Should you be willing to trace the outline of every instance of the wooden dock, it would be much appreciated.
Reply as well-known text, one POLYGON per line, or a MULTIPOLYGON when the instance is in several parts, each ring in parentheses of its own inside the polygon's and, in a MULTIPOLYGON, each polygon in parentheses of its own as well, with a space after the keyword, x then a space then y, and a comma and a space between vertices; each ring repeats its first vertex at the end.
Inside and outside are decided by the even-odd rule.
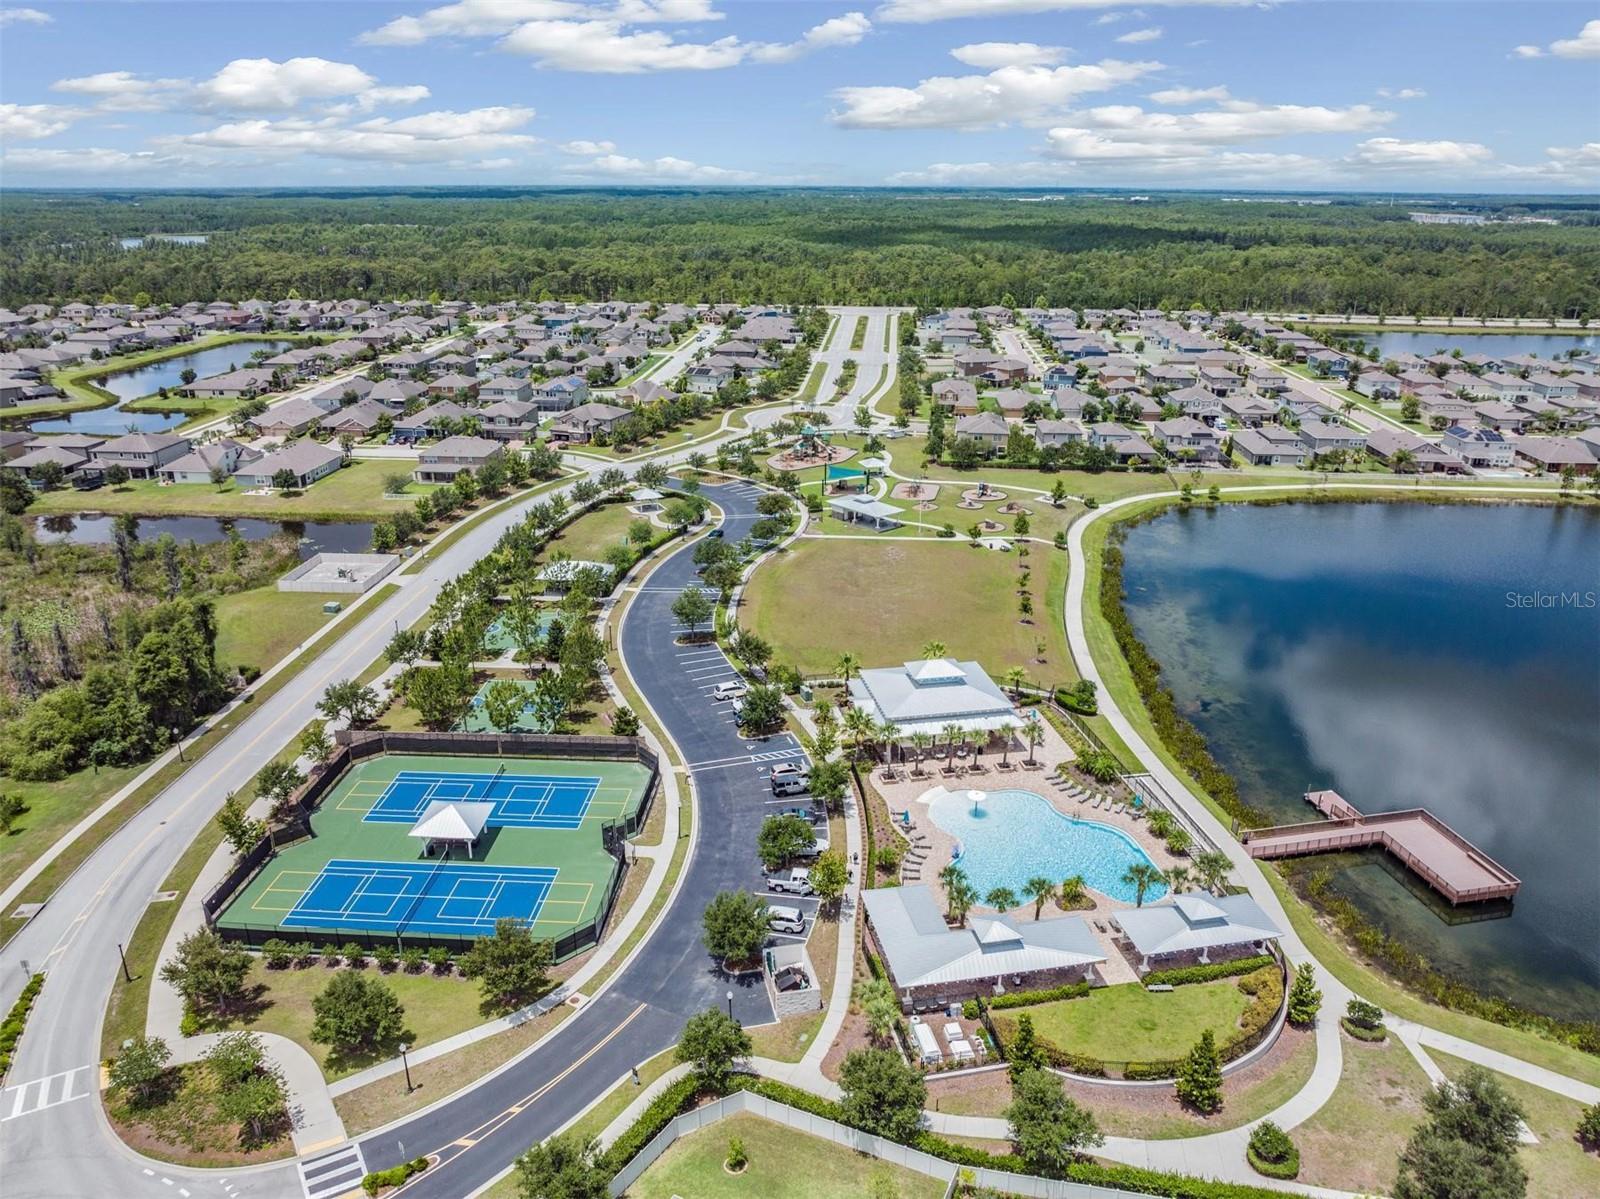
POLYGON ((1266 859, 1322 853, 1377 846, 1387 850, 1454 905, 1515 897, 1521 881, 1424 808, 1365 816, 1334 790, 1308 791, 1304 798, 1329 819, 1314 822, 1242 831, 1242 841, 1250 857, 1266 859))

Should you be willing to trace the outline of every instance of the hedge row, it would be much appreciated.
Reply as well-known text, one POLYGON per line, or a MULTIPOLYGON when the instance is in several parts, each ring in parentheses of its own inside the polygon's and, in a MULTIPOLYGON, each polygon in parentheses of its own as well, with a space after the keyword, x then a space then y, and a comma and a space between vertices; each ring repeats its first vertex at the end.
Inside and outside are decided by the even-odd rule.
POLYGON ((428 1158, 420 1157, 386 1170, 368 1173, 362 1180, 362 1186, 367 1195, 376 1196, 381 1189, 403 1186, 413 1175, 428 1169, 429 1164, 428 1158))
POLYGON ((1387 1029, 1381 1025, 1375 1028, 1369 1028, 1354 1023, 1347 1017, 1340 1017, 1340 1024, 1346 1033, 1357 1039, 1368 1042, 1377 1043, 1385 1041, 1387 1037, 1387 1029))
POLYGON ((1247 1146, 1247 1160, 1251 1167, 1264 1176, 1276 1179, 1291 1180, 1297 1177, 1300 1165, 1300 1156, 1297 1150, 1292 1150, 1289 1156, 1281 1162, 1270 1161, 1260 1156, 1253 1147, 1247 1146))
POLYGON ((8 1072, 16 1045, 20 1039, 32 1006, 44 982, 43 972, 32 975, 0 1027, 0 1079, 8 1072))
POLYGON ((669 1085, 649 1104, 636 1121, 610 1145, 600 1159, 600 1165, 610 1175, 614 1175, 646 1146, 677 1116, 690 1107, 702 1089, 698 1078, 691 1075, 669 1085))
POLYGON ((1144 986, 1161 985, 1177 986, 1206 982, 1250 973, 1276 962, 1272 955, 1262 954, 1256 956, 1227 961, 1150 972, 1142 980, 1144 986))
POLYGON ((1089 994, 1092 987, 1089 982, 1078 982, 1047 989, 1002 994, 986 1001, 990 1009, 997 1010, 1081 998, 1089 994))

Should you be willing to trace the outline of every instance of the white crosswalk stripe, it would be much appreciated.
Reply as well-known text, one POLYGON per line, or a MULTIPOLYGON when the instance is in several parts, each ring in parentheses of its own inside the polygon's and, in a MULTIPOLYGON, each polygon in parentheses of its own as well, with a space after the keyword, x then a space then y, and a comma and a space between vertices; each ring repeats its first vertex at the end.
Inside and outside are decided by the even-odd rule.
POLYGON ((0 1095, 0 1123, 88 1096, 93 1092, 94 1075, 92 1066, 81 1066, 76 1068, 7 1087, 0 1095))
POLYGON ((362 1180, 367 1172, 359 1143, 349 1142, 332 1152, 297 1163, 305 1199, 329 1199, 360 1189, 362 1180))

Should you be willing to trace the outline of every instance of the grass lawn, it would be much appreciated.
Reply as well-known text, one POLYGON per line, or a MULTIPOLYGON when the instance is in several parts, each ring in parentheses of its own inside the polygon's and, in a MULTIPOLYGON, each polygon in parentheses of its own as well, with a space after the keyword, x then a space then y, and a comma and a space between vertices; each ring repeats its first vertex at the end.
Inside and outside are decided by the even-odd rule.
POLYGON ((294 520, 357 520, 384 516, 400 510, 429 487, 413 483, 404 497, 384 498, 384 477, 394 473, 407 473, 416 464, 410 459, 356 460, 300 492, 260 496, 242 494, 231 480, 220 489, 210 484, 184 484, 164 486, 153 480, 137 480, 120 487, 104 487, 88 493, 66 488, 40 494, 30 508, 30 515, 85 511, 128 512, 146 515, 183 514, 278 518, 294 520))
MULTIPOLYGON (((9 885, 31 861, 52 844, 74 824, 135 777, 145 766, 140 764, 79 771, 61 780, 28 782, 6 779, 5 792, 17 795, 27 806, 27 811, 0 840, 0 888, 9 885)), ((5 920, 6 931, 14 932, 22 927, 22 922, 5 920)))
POLYGON ((838 1196, 893 1192, 903 1199, 933 1199, 946 1193, 944 1183, 754 1116, 739 1114, 677 1141, 626 1193, 629 1199, 668 1199, 677 1195, 697 1199, 742 1199, 756 1194, 766 1199, 834 1199, 838 1196), (742 1142, 749 1161, 744 1172, 731 1176, 723 1167, 730 1139, 737 1137, 742 1142), (877 1174, 889 1180, 893 1191, 873 1191, 877 1174))
POLYGON ((606 504, 586 512, 564 527, 552 540, 543 555, 546 559, 556 551, 564 552, 575 559, 589 561, 603 561, 605 550, 626 539, 628 527, 634 520, 643 519, 630 512, 626 503, 606 504))
POLYGON ((1398 1155, 1423 1112, 1421 1101, 1429 1088, 1427 1077, 1406 1048, 1393 1035, 1381 1044, 1366 1044, 1343 1038, 1344 1069, 1334 1095, 1311 1119, 1290 1132, 1301 1154, 1300 1183, 1370 1193, 1388 1193, 1394 1182, 1398 1155))
POLYGON ((745 593, 740 620, 772 642, 775 661, 794 664, 804 673, 830 672, 841 653, 854 651, 868 667, 916 659, 928 640, 942 640, 954 657, 977 659, 993 676, 1020 665, 1032 675, 1067 678, 1069 660, 1060 623, 1047 620, 1045 598, 1050 576, 1058 572, 1064 581, 1065 559, 1058 551, 1034 545, 1029 558, 972 548, 965 541, 800 540, 756 572, 745 593), (1021 565, 1030 566, 1034 611, 1030 624, 1019 623, 1016 594, 1021 565), (1038 640, 1045 641, 1044 665, 1035 663, 1038 640), (936 597, 936 602, 916 603, 912 597, 936 597))
POLYGON ((853 328, 849 345, 849 349, 854 351, 863 350, 868 323, 868 317, 864 315, 858 317, 853 328))
MULTIPOLYGON (((1575 1137, 1575 1130, 1582 1111, 1582 1104, 1550 1091, 1501 1074, 1496 1074, 1498 1081, 1523 1108, 1528 1126, 1541 1143, 1519 1147, 1518 1158, 1529 1174, 1528 1194, 1553 1199, 1585 1199, 1600 1193, 1600 1156, 1584 1150, 1575 1137)), ((1429 1054, 1449 1078, 1456 1079, 1471 1063, 1431 1050, 1429 1054)))
MULTIPOLYGON (((369 1056, 330 1061, 330 1047, 311 1041, 310 1034, 313 1018, 312 1001, 338 973, 317 963, 305 968, 267 970, 257 958, 246 985, 261 988, 255 1014, 235 1021, 229 1026, 282 1035, 303 1046, 320 1065, 330 1082, 395 1055, 390 1048, 369 1056)), ((369 961, 364 971, 380 979, 393 991, 405 1009, 405 1035, 401 1038, 417 1049, 481 1024, 489 1018, 479 1010, 480 993, 477 984, 457 976, 439 977, 428 971, 413 975, 397 969, 389 973, 381 972, 369 961)))
POLYGON ((229 666, 250 665, 264 671, 309 637, 331 617, 322 611, 322 605, 332 597, 322 593, 281 592, 274 585, 221 596, 216 603, 217 631, 216 660, 229 666))
POLYGON ((1234 1032, 1249 998, 1229 979, 1178 987, 1167 993, 1151 993, 1135 982, 1095 989, 1084 998, 1060 1001, 997 1013, 997 1017, 1013 1024, 1021 1011, 1031 1014, 1037 1033, 1063 1049, 1109 1061, 1147 1061, 1180 1058, 1191 1048, 1204 1029, 1212 1028, 1220 1045, 1234 1032))

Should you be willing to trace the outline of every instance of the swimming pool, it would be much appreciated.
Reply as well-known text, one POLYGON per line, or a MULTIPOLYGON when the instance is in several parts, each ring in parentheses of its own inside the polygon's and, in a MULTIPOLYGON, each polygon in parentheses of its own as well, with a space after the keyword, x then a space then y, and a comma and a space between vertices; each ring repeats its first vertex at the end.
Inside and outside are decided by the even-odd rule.
MULTIPOLYGON (((1008 887, 1021 898, 1023 885, 1029 878, 1042 875, 1056 883, 1072 875, 1081 873, 1087 886, 1114 899, 1134 903, 1135 889, 1121 881, 1124 873, 1135 861, 1155 865, 1141 847, 1126 833, 1105 824, 1064 816, 1046 798, 1025 789, 987 792, 976 808, 965 792, 948 792, 929 805, 933 821, 961 844, 958 862, 980 897, 995 887, 1008 887)), ((1159 883, 1146 890, 1146 903, 1165 896, 1167 888, 1159 883)))

